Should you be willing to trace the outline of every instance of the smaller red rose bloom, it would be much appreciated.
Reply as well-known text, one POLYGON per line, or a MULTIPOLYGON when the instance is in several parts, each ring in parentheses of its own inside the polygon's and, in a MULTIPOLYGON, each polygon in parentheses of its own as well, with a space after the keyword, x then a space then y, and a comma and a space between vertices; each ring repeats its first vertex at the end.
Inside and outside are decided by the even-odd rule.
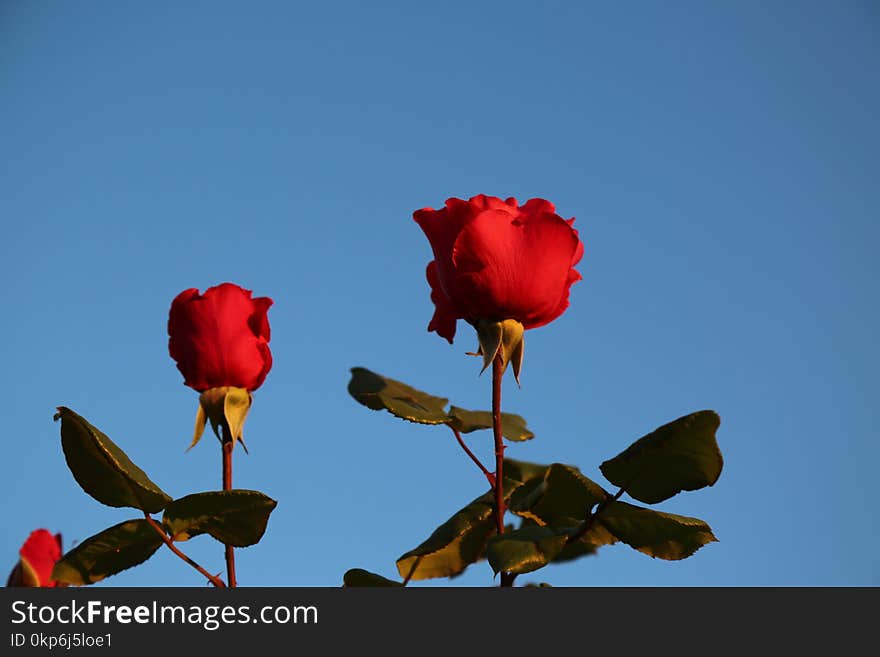
POLYGON ((10 574, 7 583, 8 587, 56 587, 60 585, 52 579, 52 572, 55 565, 62 555, 62 543, 60 534, 53 534, 45 529, 37 529, 31 533, 19 551, 20 560, 10 574))
POLYGON ((435 259, 427 266, 427 276, 436 310, 428 327, 452 343, 458 318, 476 325, 480 321, 516 320, 526 329, 539 327, 559 317, 569 306, 569 286, 582 278, 574 268, 583 255, 583 246, 573 225, 574 219, 566 220, 556 214, 554 204, 536 197, 519 206, 515 198, 502 199, 479 194, 467 200, 449 198, 441 210, 426 208, 414 212, 414 219, 424 231, 432 247, 435 259))
POLYGON ((260 387, 272 366, 272 356, 269 348, 270 332, 267 311, 274 301, 267 297, 252 298, 252 292, 232 283, 225 283, 207 289, 203 295, 195 288, 184 290, 172 302, 168 319, 169 351, 185 379, 184 384, 200 392, 225 386, 237 387, 252 391, 260 387))

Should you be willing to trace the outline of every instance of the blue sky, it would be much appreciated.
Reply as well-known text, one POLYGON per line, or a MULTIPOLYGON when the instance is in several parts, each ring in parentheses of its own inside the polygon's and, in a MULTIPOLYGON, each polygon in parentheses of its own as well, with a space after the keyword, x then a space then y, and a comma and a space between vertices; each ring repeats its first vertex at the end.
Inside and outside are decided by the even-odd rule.
MULTIPOLYGON (((505 381, 504 409, 525 415, 537 438, 507 450, 514 459, 570 462, 601 483, 598 465, 653 428, 691 411, 712 407, 723 416, 718 436, 726 467, 715 487, 677 496, 657 508, 706 519, 720 540, 682 562, 655 561, 622 545, 520 579, 562 585, 879 585, 876 491, 880 310, 877 303, 880 117, 880 11, 870 2, 607 3, 543 2, 354 3, 96 2, 83 3, 4 2, 0 10, 0 213, 6 306, 0 331, 6 449, 0 472, 7 512, 0 534, 0 562, 13 566, 20 543, 38 525, 64 534, 66 546, 137 513, 102 506, 80 491, 65 465, 53 408, 67 404, 108 434, 173 496, 220 487, 220 453, 211 439, 187 453, 197 401, 167 354, 166 312, 178 291, 232 281, 276 300, 269 314, 275 365, 257 396, 245 433, 251 455, 236 454, 235 485, 264 491, 279 501, 262 544, 237 552, 242 585, 337 586, 350 566, 395 576, 395 561, 486 486, 446 429, 416 426, 360 407, 346 393, 349 367, 361 365, 473 408, 489 407, 491 381, 467 355, 477 342, 463 324, 453 347, 425 329, 433 311, 424 274, 431 247, 411 217, 413 210, 476 194, 548 198, 580 231, 586 250, 568 312, 550 325, 527 332, 522 388, 505 381)), ((164 549, 147 563, 101 585, 201 586, 201 577, 164 549)), ((222 547, 203 536, 184 547, 211 571, 222 570, 222 547)), ((452 583, 489 586, 492 572, 483 562, 452 583)), ((467 441, 488 462, 491 434, 478 432, 467 441)))

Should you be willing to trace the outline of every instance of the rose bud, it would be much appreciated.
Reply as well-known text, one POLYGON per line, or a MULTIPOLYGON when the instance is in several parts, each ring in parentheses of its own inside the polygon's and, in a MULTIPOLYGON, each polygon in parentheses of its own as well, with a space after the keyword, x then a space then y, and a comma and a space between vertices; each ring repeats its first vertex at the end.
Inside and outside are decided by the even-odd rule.
POLYGON ((52 579, 53 568, 62 555, 62 540, 60 534, 53 534, 45 529, 37 529, 31 533, 19 551, 20 558, 18 564, 14 567, 7 580, 7 587, 56 587, 61 585, 52 579))
POLYGON ((432 247, 434 258, 426 268, 435 312, 427 328, 453 343, 458 318, 466 320, 477 329, 484 369, 500 352, 505 366, 511 361, 518 381, 523 352, 523 331, 545 325, 560 316, 569 305, 569 288, 582 277, 574 268, 583 255, 583 246, 573 225, 574 219, 566 220, 556 214, 554 204, 536 197, 519 206, 517 200, 478 195, 467 200, 450 198, 440 210, 425 208, 414 212, 414 219, 424 231, 432 247))
POLYGON ((230 282, 206 289, 203 295, 195 288, 184 290, 172 302, 168 319, 169 351, 183 376, 185 384, 202 393, 192 447, 199 441, 208 418, 219 439, 218 426, 228 426, 232 440, 242 440, 242 427, 253 398, 251 393, 262 385, 272 365, 272 356, 269 348, 270 330, 267 313, 273 302, 269 297, 252 298, 252 292, 230 282))

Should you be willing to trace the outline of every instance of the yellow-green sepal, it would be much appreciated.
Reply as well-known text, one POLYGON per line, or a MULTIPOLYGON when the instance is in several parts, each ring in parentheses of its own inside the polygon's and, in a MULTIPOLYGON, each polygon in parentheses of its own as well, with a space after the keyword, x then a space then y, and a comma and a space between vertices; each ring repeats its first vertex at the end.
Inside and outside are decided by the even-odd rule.
POLYGON ((219 428, 223 426, 228 427, 228 439, 241 442, 243 447, 247 451, 243 439, 243 426, 253 401, 253 395, 245 389, 231 386, 224 386, 207 390, 200 395, 193 440, 188 449, 196 445, 202 437, 206 425, 209 420, 213 431, 222 443, 223 439, 219 428))
POLYGON ((198 406, 193 439, 186 451, 188 451, 194 447, 200 440, 204 432, 207 421, 207 415, 200 399, 200 402, 198 406))
POLYGON ((518 385, 524 352, 524 326, 516 320, 510 319, 500 321, 482 320, 476 322, 475 327, 478 336, 479 348, 475 355, 483 356, 483 366, 481 373, 492 363, 497 355, 501 355, 503 364, 502 373, 506 370, 509 362, 512 366, 515 378, 518 385))

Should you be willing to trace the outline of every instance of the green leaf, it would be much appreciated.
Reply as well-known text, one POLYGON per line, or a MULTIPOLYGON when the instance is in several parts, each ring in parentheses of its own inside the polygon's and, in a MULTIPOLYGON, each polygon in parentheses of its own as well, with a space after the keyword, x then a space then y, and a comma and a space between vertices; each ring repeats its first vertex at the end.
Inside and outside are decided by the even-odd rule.
POLYGON ((620 502, 610 502, 597 514, 597 521, 624 543, 650 556, 667 560, 678 560, 686 558, 708 543, 717 541, 708 524, 699 519, 660 512, 620 502))
MULTIPOLYGON (((462 433, 468 433, 483 429, 491 429, 493 425, 492 415, 491 411, 471 411, 451 405, 449 412, 449 425, 462 433)), ((519 415, 507 413, 501 413, 501 420, 502 435, 509 440, 517 442, 528 440, 534 438, 534 433, 527 428, 525 419, 519 415)))
POLYGON ((409 421, 424 424, 443 424, 449 422, 449 416, 444 410, 448 399, 433 396, 402 383, 382 376, 361 367, 351 368, 352 378, 348 385, 348 391, 359 403, 374 410, 386 410, 398 417, 409 421))
POLYGON ((720 424, 720 418, 714 411, 704 410, 682 417, 659 428, 635 442, 621 454, 601 464, 600 468, 604 476, 615 485, 625 489, 630 496, 642 502, 651 504, 663 501, 684 490, 694 490, 713 485, 719 477, 723 466, 723 459, 715 438, 715 434, 720 424))
POLYGON ((602 487, 583 475, 574 467, 558 463, 554 463, 545 470, 543 478, 533 478, 515 491, 511 497, 509 507, 510 511, 522 517, 531 519, 540 525, 573 526, 585 520, 592 507, 608 498, 608 494, 602 487))
MULTIPOLYGON (((452 577, 461 573, 471 564, 483 558, 490 538, 496 534, 494 518, 494 493, 489 491, 472 502, 435 530, 428 539, 416 548, 401 556, 397 561, 398 572, 402 577, 417 580, 441 577, 452 577)), ((504 501, 510 501, 524 482, 535 481, 540 483, 549 466, 510 459, 504 459, 504 501)))
POLYGON ((61 441, 67 464, 77 482, 85 491, 99 502, 112 507, 131 507, 152 513, 160 512, 172 499, 146 476, 112 440, 80 416, 68 408, 60 406, 54 420, 61 419, 61 441))
POLYGON ((343 576, 344 587, 402 587, 403 583, 388 579, 377 574, 361 569, 350 569, 343 576))
MULTIPOLYGON (((562 531, 576 532, 594 506, 608 499, 607 492, 572 466, 556 463, 546 468, 543 477, 534 477, 515 490, 510 497, 509 510, 523 519, 523 529, 531 525, 550 527, 554 533, 536 535, 542 538, 556 535, 562 531)), ((522 545, 505 547, 505 558, 511 558, 519 554, 536 568, 541 567, 541 561, 559 563, 594 554, 598 547, 614 543, 618 540, 598 523, 593 522, 588 531, 575 540, 567 540, 555 555, 537 544, 528 548, 522 545)))
MULTIPOLYGON (((600 523, 593 521, 589 529, 576 540, 569 541, 558 555, 553 560, 554 564, 574 560, 583 556, 589 556, 595 554, 600 547, 617 543, 618 539, 613 535, 603 526, 600 523)), ((574 532, 577 532, 581 526, 573 528, 574 532)))
POLYGON ((529 526, 492 538, 487 548, 487 558, 495 574, 502 571, 518 574, 534 571, 550 563, 563 549, 573 528, 557 528, 546 526, 529 526))
MULTIPOLYGON (((493 425, 491 411, 472 411, 454 406, 447 412, 445 409, 448 399, 431 395, 400 382, 380 375, 364 368, 356 367, 351 369, 352 377, 348 386, 348 391, 359 403, 373 410, 386 410, 398 417, 412 422, 431 425, 446 424, 463 434, 483 429, 491 429, 493 425)), ((526 420, 519 415, 508 413, 501 413, 502 435, 509 440, 518 442, 531 439, 535 435, 526 427, 526 420)))
MULTIPOLYGON (((467 505, 434 531, 429 538, 416 548, 401 556, 397 561, 398 573, 405 579, 419 580, 441 577, 452 577, 461 573, 470 565, 484 558, 486 546, 489 540, 496 532, 494 513, 494 493, 490 490, 467 505)), ((505 501, 509 500, 512 493, 520 486, 521 482, 505 476, 503 488, 505 501)))
POLYGON ((146 519, 137 519, 124 522, 109 528, 87 539, 68 552, 55 564, 52 575, 53 580, 73 585, 82 585, 91 584, 144 562, 162 545, 163 540, 146 519))
POLYGON ((236 547, 245 547, 258 543, 265 531, 269 516, 278 503, 262 493, 256 491, 235 489, 237 490, 207 492, 192 494, 173 501, 166 507, 163 517, 163 524, 174 541, 184 541, 201 534, 207 533, 222 543, 236 547))
MULTIPOLYGON (((592 556, 596 554, 600 545, 612 544, 618 541, 612 535, 609 540, 596 544, 584 539, 567 542, 561 551, 552 560, 553 563, 560 563, 572 561, 585 556, 592 556)), ((606 529, 600 528, 604 535, 610 536, 606 529)), ((590 535, 594 532, 591 528, 590 535)))
POLYGON ((503 462, 503 471, 505 480, 510 479, 522 483, 526 482, 536 477, 542 477, 549 466, 511 459, 506 457, 503 462))
MULTIPOLYGON (((490 491, 471 502, 434 531, 429 538, 417 547, 401 556, 397 561, 398 571, 401 577, 416 580, 453 576, 462 572, 471 564, 476 562, 482 558, 489 538, 496 532, 493 514, 494 502, 493 493, 490 491)), ((516 486, 516 482, 510 482, 511 489, 516 486)))

